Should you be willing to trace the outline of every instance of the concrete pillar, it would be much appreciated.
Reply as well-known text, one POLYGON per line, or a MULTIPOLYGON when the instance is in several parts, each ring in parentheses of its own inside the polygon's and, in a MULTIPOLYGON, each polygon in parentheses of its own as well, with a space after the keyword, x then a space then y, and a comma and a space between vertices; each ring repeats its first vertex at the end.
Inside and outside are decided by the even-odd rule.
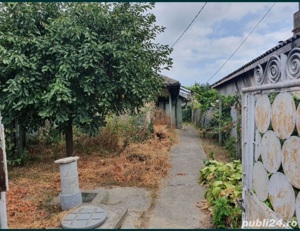
POLYGON ((81 191, 79 187, 78 175, 77 168, 77 162, 79 158, 80 157, 66 157, 68 158, 63 158, 55 161, 55 163, 61 164, 60 165, 61 189, 60 197, 60 201, 62 210, 67 210, 78 206, 82 204, 82 198, 81 191))
POLYGON ((6 149, 5 140, 4 127, 2 123, 1 122, 2 118, 0 114, 0 229, 6 229, 8 228, 7 217, 6 198, 6 192, 8 189, 8 175, 6 157, 6 149))
POLYGON ((6 202, 6 192, 1 192, 0 199, 0 229, 8 229, 7 219, 6 202))

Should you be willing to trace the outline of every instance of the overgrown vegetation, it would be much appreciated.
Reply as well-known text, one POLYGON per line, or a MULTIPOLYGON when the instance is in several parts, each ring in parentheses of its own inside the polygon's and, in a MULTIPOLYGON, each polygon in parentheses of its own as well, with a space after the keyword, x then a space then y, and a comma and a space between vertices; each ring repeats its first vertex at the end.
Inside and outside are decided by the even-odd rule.
POLYGON ((237 123, 232 121, 231 112, 231 107, 235 107, 236 111, 241 114, 240 102, 238 96, 234 95, 224 96, 214 89, 210 88, 209 84, 201 84, 195 83, 190 89, 193 94, 195 102, 193 102, 193 111, 200 110, 200 115, 197 124, 200 129, 200 136, 210 138, 215 140, 219 140, 219 134, 221 133, 222 140, 221 141, 221 145, 225 145, 226 149, 230 152, 232 159, 237 159, 236 145, 238 141, 237 139, 230 136, 231 131, 233 127, 236 127, 238 132, 237 137, 240 137, 239 133, 240 131, 240 118, 237 118, 237 123), (220 114, 220 102, 222 110, 220 114))
POLYGON ((209 206, 212 206, 213 216, 213 223, 216 228, 237 228, 241 227, 241 210, 236 203, 236 199, 241 198, 242 188, 242 167, 241 162, 237 160, 227 163, 220 162, 216 160, 208 160, 206 163, 204 168, 200 170, 200 184, 207 185, 208 188, 205 194, 205 197, 207 201, 209 206))
POLYGON ((138 110, 147 102, 151 102, 158 96, 163 85, 163 79, 158 74, 161 70, 171 68, 172 60, 169 56, 172 50, 169 46, 153 42, 158 34, 162 33, 166 28, 155 24, 155 15, 149 13, 154 7, 155 3, 139 3, 121 2, 117 3, 97 2, 80 3, 74 2, 14 2, 0 4, 0 94, 1 100, 0 104, 1 114, 6 128, 11 123, 19 125, 28 132, 36 131, 43 126, 46 120, 51 122, 59 132, 63 132, 65 136, 66 152, 67 156, 73 155, 73 125, 87 134, 97 134, 100 127, 105 125, 106 116, 112 114, 124 114, 138 110))
MULTIPOLYGON (((94 189, 101 186, 125 186, 144 187, 155 190, 160 184, 162 178, 166 175, 169 168, 168 160, 170 147, 176 140, 176 132, 170 127, 170 118, 163 112, 155 109, 150 111, 146 110, 144 115, 130 116, 113 116, 108 118, 107 126, 102 128, 99 136, 91 137, 83 134, 79 131, 74 130, 75 142, 75 154, 80 157, 78 163, 79 183, 81 189, 94 189)), ((9 166, 9 190, 7 194, 7 207, 9 228, 48 228, 59 227, 61 219, 66 213, 57 206, 51 206, 47 204, 60 193, 60 185, 59 166, 53 161, 64 156, 64 139, 57 139, 57 135, 47 128, 43 128, 37 136, 31 138, 29 154, 31 159, 23 164, 25 166, 9 166)))
POLYGON ((190 87, 194 97, 193 107, 192 109, 198 118, 193 118, 199 130, 200 137, 202 138, 204 149, 210 159, 205 163, 205 167, 200 170, 200 184, 208 186, 205 196, 209 208, 211 207, 213 222, 216 228, 237 228, 241 227, 241 210, 236 203, 236 199, 241 198, 242 186, 242 165, 237 154, 237 140, 240 136, 240 117, 237 118, 237 122, 233 122, 231 114, 232 107, 234 107, 238 114, 240 115, 241 110, 238 96, 224 96, 214 89, 210 88, 209 84, 199 84, 197 83, 190 87), (231 131, 236 126, 237 132, 236 137, 231 137, 231 131), (220 141, 220 134, 222 138, 220 141))

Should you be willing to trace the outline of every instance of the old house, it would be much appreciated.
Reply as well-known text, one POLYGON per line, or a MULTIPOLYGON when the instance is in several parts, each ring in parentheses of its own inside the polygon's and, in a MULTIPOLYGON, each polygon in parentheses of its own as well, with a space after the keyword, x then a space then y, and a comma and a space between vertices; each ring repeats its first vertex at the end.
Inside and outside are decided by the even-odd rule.
POLYGON ((164 86, 158 99, 156 103, 156 106, 163 110, 168 114, 171 115, 171 121, 172 125, 179 129, 182 128, 182 106, 183 106, 189 101, 190 97, 190 92, 187 88, 182 87, 180 82, 166 76, 162 76, 164 80, 164 86))

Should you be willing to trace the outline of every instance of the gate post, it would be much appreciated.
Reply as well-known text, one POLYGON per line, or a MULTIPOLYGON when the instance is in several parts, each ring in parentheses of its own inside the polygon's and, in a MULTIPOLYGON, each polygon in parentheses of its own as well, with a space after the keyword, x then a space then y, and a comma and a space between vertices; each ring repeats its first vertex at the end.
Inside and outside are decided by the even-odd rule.
POLYGON ((7 221, 6 201, 6 192, 8 189, 8 180, 7 167, 5 147, 5 143, 4 128, 1 122, 1 114, 0 116, 0 193, 1 191, 0 198, 0 229, 6 229, 8 228, 7 221))

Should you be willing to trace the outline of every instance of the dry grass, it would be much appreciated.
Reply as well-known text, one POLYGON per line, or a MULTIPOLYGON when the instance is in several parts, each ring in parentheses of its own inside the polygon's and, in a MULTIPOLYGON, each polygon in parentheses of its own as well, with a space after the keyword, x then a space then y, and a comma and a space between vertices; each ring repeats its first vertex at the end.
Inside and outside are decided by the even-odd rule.
MULTIPOLYGON (((112 152, 100 148, 102 141, 100 137, 92 138, 88 139, 87 137, 78 140, 78 143, 86 142, 77 149, 76 155, 80 157, 78 162, 79 182, 81 189, 93 189, 102 186, 133 186, 155 188, 159 186, 162 179, 166 175, 169 168, 168 160, 170 148, 176 140, 176 131, 172 129, 166 124, 162 124, 162 117, 158 116, 154 123, 154 129, 157 132, 141 143, 132 143, 125 146, 119 139, 116 143, 113 139, 108 139, 115 145, 112 152), (88 152, 83 148, 87 146, 88 152)), ((36 156, 37 160, 22 167, 9 168, 9 190, 7 193, 7 202, 8 222, 9 228, 54 228, 60 226, 60 220, 67 213, 58 207, 47 205, 51 200, 59 194, 60 190, 60 185, 59 166, 53 162, 59 157, 54 153, 53 148, 48 148, 44 145, 43 148, 35 148, 32 155, 36 156)), ((65 146, 62 144, 55 146, 55 152, 63 152, 65 146)))
POLYGON ((209 159, 215 159, 222 162, 229 162, 231 157, 230 158, 230 153, 226 150, 224 146, 220 146, 216 140, 208 138, 200 138, 201 140, 202 145, 206 154, 209 159))

